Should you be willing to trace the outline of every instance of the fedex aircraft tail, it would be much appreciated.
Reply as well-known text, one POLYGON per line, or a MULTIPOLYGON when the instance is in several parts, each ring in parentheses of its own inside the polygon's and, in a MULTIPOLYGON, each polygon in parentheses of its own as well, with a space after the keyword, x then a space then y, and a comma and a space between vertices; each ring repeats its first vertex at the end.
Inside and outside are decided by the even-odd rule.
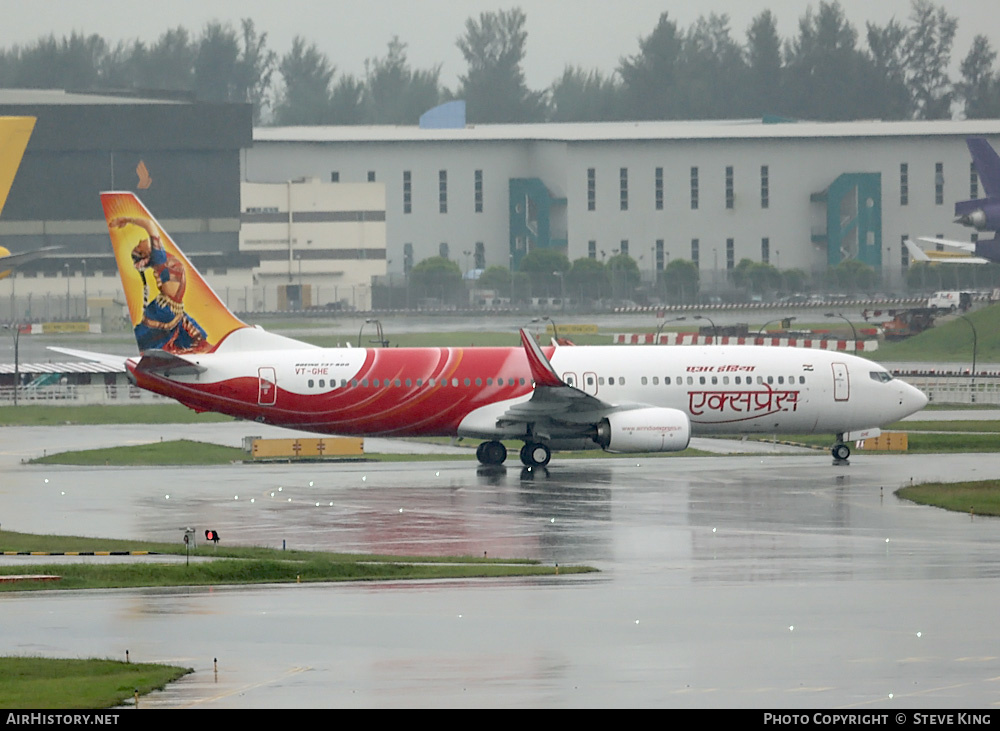
POLYGON ((176 354, 213 352, 229 334, 248 326, 231 313, 199 273, 135 195, 129 192, 108 192, 100 194, 133 328, 140 352, 159 351, 176 354))
POLYGON ((1000 157, 985 138, 979 137, 971 137, 966 140, 977 173, 982 183, 987 196, 991 198, 1000 197, 1000 157))
POLYGON ((966 141, 977 174, 986 193, 987 197, 955 202, 955 223, 974 228, 978 231, 993 231, 995 236, 991 239, 980 238, 975 244, 975 255, 995 262, 1000 261, 1000 222, 1000 158, 985 137, 969 137, 966 141))

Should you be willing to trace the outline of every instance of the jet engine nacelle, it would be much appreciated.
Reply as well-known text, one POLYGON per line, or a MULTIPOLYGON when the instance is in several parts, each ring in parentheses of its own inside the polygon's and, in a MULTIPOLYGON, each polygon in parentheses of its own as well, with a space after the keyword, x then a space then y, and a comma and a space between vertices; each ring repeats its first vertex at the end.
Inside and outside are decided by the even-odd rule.
POLYGON ((681 451, 688 446, 690 438, 690 423, 686 414, 678 409, 648 407, 610 414, 597 425, 597 434, 594 438, 595 442, 607 451, 616 452, 656 452, 681 451))
POLYGON ((979 231, 995 231, 1000 229, 1000 205, 995 201, 966 201, 961 204, 956 204, 956 211, 958 215, 955 222, 968 227, 972 227, 979 231))
POLYGON ((981 208, 960 217, 955 221, 965 226, 972 227, 980 231, 984 230, 987 224, 987 218, 985 212, 981 208))

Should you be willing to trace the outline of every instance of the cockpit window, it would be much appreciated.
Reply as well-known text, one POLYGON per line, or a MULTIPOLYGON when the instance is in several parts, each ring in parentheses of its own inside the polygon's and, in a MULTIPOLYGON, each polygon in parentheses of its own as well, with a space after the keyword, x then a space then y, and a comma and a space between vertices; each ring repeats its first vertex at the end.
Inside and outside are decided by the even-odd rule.
POLYGON ((885 371, 870 371, 870 378, 873 380, 884 383, 891 381, 894 378, 891 374, 885 371))

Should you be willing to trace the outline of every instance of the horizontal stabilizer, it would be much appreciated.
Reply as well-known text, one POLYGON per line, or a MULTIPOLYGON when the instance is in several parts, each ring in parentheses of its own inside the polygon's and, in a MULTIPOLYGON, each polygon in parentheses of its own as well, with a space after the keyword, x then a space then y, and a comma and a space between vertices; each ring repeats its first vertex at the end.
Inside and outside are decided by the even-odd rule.
POLYGON ((936 246, 947 247, 952 250, 925 249, 909 239, 904 242, 913 260, 918 262, 933 263, 976 264, 986 264, 991 262, 987 259, 974 255, 975 245, 968 242, 962 242, 936 238, 920 237, 918 241, 936 246))
POLYGON ((0 251, 0 268, 7 270, 13 269, 31 261, 46 257, 50 253, 64 248, 60 246, 50 246, 27 252, 3 255, 0 251))
MULTIPOLYGON (((970 254, 974 253, 975 249, 975 244, 971 242, 965 242, 946 239, 933 237, 918 237, 918 241, 937 246, 938 245, 970 254)), ((935 252, 938 253, 948 253, 946 252, 935 252)))
POLYGON ((122 369, 129 356, 99 353, 54 346, 48 346, 49 350, 85 360, 102 364, 115 369, 122 369))
POLYGON ((165 372, 164 375, 182 375, 203 373, 206 368, 178 355, 158 349, 144 351, 137 367, 138 370, 165 372))

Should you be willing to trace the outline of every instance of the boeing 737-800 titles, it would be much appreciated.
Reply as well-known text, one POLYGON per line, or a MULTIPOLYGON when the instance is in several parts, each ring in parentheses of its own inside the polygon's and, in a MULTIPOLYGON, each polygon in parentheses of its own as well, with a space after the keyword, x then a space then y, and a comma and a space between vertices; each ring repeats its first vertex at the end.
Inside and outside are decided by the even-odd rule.
MULTIPOLYGON (((483 464, 503 464, 508 452, 501 440, 523 440, 520 458, 526 466, 546 466, 554 448, 600 447, 612 452, 666 452, 686 449, 692 434, 821 433, 836 435, 833 457, 846 460, 851 433, 879 427, 920 410, 928 402, 924 394, 873 362, 842 352, 756 346, 541 346, 522 328, 520 347, 321 348, 247 325, 230 312, 133 193, 111 192, 101 196, 140 354, 124 363, 130 378, 140 387, 172 398, 196 410, 217 412, 252 421, 327 434, 401 436, 458 436, 483 440, 476 454, 483 464)), ((121 363, 122 358, 58 349, 71 354, 121 363)))

